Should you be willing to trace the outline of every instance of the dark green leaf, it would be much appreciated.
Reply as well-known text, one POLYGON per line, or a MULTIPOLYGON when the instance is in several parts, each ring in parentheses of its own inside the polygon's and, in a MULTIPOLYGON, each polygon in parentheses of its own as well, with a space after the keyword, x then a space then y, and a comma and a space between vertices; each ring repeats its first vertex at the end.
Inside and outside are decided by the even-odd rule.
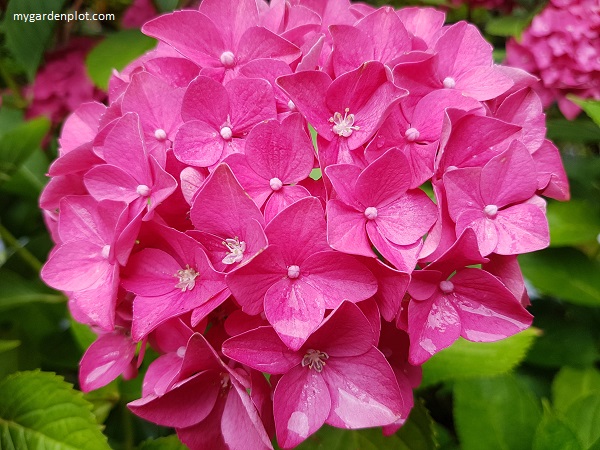
POLYGON ((136 58, 152 48, 157 44, 155 40, 142 34, 139 30, 123 30, 111 35, 105 39, 92 50, 87 57, 86 62, 87 70, 90 77, 97 86, 106 91, 108 87, 108 82, 113 69, 121 70, 128 64, 136 58))
POLYGON ((588 119, 582 118, 584 119, 577 119, 573 121, 569 121, 565 119, 551 119, 547 121, 547 137, 553 141, 564 142, 575 142, 579 143, 594 142, 598 142, 600 139, 600 128, 588 119))
POLYGON ((600 305, 600 264, 587 258, 583 253, 571 248, 555 248, 518 256, 525 277, 542 293, 556 297, 577 304, 591 306, 600 305))
POLYGON ((82 393, 74 390, 70 384, 64 382, 62 378, 50 373, 36 371, 34 372, 22 372, 9 376, 0 383, 0 447, 4 450, 38 449, 61 450, 109 450, 106 438, 102 434, 94 416, 91 412, 91 405, 83 399, 82 393))
POLYGON ((561 323, 557 320, 552 322, 548 327, 543 327, 543 334, 533 345, 526 358, 527 362, 542 367, 560 367, 566 365, 581 367, 585 367, 593 364, 598 355, 593 335, 589 329, 578 324, 570 323, 561 323))
POLYGON ((594 368, 582 369, 577 369, 569 367, 564 367, 559 372, 554 379, 552 386, 553 403, 554 407, 557 411, 566 412, 573 403, 580 398, 593 393, 600 393, 600 371, 594 368))
POLYGON ((12 350, 16 348, 20 345, 20 341, 16 340, 0 340, 0 354, 12 350))
POLYGON ((147 440, 141 443, 137 450, 186 450, 188 447, 181 443, 176 435, 172 435, 156 439, 147 440))
POLYGON ((533 450, 584 450, 576 435, 570 427, 550 409, 549 405, 544 404, 544 413, 541 421, 536 430, 533 443, 533 450))
POLYGON ((600 233, 600 209, 597 204, 593 204, 585 200, 578 199, 568 202, 549 202, 547 209, 547 215, 550 227, 551 246, 564 246, 575 245, 592 242, 596 242, 597 237, 600 233))
POLYGON ((412 450, 432 450, 437 448, 436 431, 435 424, 423 402, 416 398, 415 405, 411 411, 408 419, 404 425, 398 430, 395 436, 409 448, 412 450))
POLYGON ((90 392, 84 394, 84 398, 93 405, 92 411, 95 416, 98 423, 104 423, 110 412, 120 400, 120 395, 117 381, 114 381, 105 386, 90 392))
POLYGON ((538 329, 530 328, 518 334, 497 342, 487 343, 477 343, 467 341, 461 338, 450 347, 437 353, 423 365, 423 377, 422 386, 428 386, 442 381, 496 375, 510 371, 523 359, 536 337, 540 334, 538 329))
POLYGON ((63 295, 52 291, 40 282, 34 282, 30 280, 26 280, 15 273, 5 269, 0 272, 0 311, 30 303, 40 302, 53 303, 62 303, 66 300, 63 295))
POLYGON ((40 145, 42 140, 48 131, 50 124, 48 120, 44 118, 38 118, 30 121, 25 122, 6 132, 0 138, 0 184, 8 180, 31 155, 40 145))
POLYGON ((581 398, 571 404, 564 416, 566 421, 575 432, 585 448, 589 448, 598 443, 600 439, 600 394, 596 393, 581 398))
POLYGON ((11 130, 22 122, 24 115, 22 110, 7 107, 4 105, 0 110, 0 135, 7 131, 11 130))
POLYGON ((532 445, 535 430, 541 418, 540 404, 537 400, 518 380, 511 376, 505 375, 500 377, 457 381, 454 387, 454 415, 456 427, 461 445, 462 450, 530 450, 532 445))
POLYGON ((6 46, 11 52, 13 57, 22 65, 31 82, 33 80, 45 49, 53 32, 57 20, 42 20, 41 14, 59 13, 66 0, 46 0, 42 1, 20 0, 11 0, 8 5, 3 23, 6 39, 6 46), (29 18, 33 17, 33 21, 15 20, 15 14, 25 15, 29 18))
POLYGON ((80 349, 84 351, 96 340, 97 336, 91 329, 88 325, 82 324, 70 318, 70 326, 72 334, 80 348, 80 349))
POLYGON ((515 37, 519 36, 529 23, 531 19, 530 17, 517 17, 513 15, 505 15, 489 20, 485 28, 486 33, 494 36, 509 37, 513 36, 515 37))
POLYGON ((40 150, 34 152, 20 167, 13 175, 12 178, 1 186, 1 191, 16 195, 22 198, 34 201, 37 209, 38 205, 38 199, 42 190, 49 180, 46 175, 49 165, 49 161, 46 155, 40 150))

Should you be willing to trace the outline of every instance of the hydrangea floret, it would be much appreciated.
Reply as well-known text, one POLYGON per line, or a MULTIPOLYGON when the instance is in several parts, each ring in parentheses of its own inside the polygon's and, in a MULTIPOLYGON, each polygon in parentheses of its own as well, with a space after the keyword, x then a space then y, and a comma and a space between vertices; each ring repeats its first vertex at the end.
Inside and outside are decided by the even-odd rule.
POLYGON ((135 377, 149 345, 159 355, 145 372, 142 397, 128 405, 140 417, 174 429, 189 449, 269 449, 274 435, 281 448, 294 448, 326 424, 341 428, 383 427, 384 435, 393 434, 407 419, 424 362, 460 337, 480 343, 501 340, 530 326, 532 319, 517 255, 546 247, 550 243, 543 196, 567 201, 570 192, 557 148, 545 138, 545 119, 533 77, 518 69, 494 65, 491 47, 473 26, 463 22, 444 26, 444 13, 428 8, 378 8, 341 1, 202 0, 199 9, 164 14, 144 24, 143 31, 159 41, 157 47, 111 76, 108 105, 85 103, 65 121, 58 157, 49 170, 50 180, 39 202, 56 245, 41 273, 47 284, 66 293, 74 319, 91 327, 99 336, 82 358, 79 384, 84 391, 95 390, 120 376, 135 377))

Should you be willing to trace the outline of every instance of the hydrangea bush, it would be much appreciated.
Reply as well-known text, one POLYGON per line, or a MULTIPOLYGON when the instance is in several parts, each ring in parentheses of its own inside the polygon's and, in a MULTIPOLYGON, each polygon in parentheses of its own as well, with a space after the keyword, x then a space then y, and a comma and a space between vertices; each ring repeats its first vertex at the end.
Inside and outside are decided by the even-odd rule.
POLYGON ((517 255, 548 247, 549 235, 543 196, 567 201, 570 191, 557 147, 547 139, 542 102, 534 89, 536 78, 520 69, 494 65, 491 47, 475 27, 465 22, 444 26, 444 13, 429 8, 378 8, 343 1, 305 1, 203 0, 198 10, 177 11, 148 21, 141 30, 160 41, 157 47, 111 77, 108 104, 85 103, 66 120, 60 139, 59 157, 49 168, 51 178, 39 202, 56 245, 42 271, 43 281, 67 294, 74 319, 92 327, 98 336, 81 360, 80 385, 85 392, 102 387, 121 375, 135 378, 148 345, 160 354, 145 374, 141 398, 128 405, 141 418, 172 428, 189 448, 270 449, 273 435, 281 448, 294 448, 325 424, 340 428, 382 427, 387 436, 402 427, 413 405, 413 391, 421 381, 421 364, 461 337, 478 343, 501 340, 531 326, 532 318, 517 255))

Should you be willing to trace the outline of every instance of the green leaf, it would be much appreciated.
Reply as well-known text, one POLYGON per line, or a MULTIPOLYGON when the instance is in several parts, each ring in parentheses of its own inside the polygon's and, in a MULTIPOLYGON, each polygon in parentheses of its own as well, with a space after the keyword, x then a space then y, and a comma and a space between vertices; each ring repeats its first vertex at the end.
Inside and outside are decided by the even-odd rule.
POLYGON ((313 180, 318 180, 322 177, 322 173, 320 168, 313 168, 309 175, 313 180))
POLYGON ((8 4, 4 20, 2 25, 6 38, 6 46, 10 51, 12 55, 23 67, 30 81, 34 79, 36 71, 40 63, 42 56, 51 36, 57 21, 53 20, 42 20, 41 14, 59 13, 66 0, 45 0, 40 2, 28 0, 11 0, 8 4), (27 18, 32 16, 34 21, 15 20, 15 14, 28 14, 27 18))
POLYGON ((572 404, 580 398, 595 393, 600 393, 600 371, 592 367, 582 370, 569 367, 563 367, 555 377, 553 381, 552 387, 553 405, 556 410, 562 412, 566 412, 572 404))
POLYGON ((97 339, 97 335, 93 332, 89 326, 78 322, 70 318, 70 324, 71 332, 80 349, 84 351, 97 339))
POLYGON ((189 448, 181 443, 176 435, 170 435, 162 438, 146 440, 139 445, 138 450, 185 450, 189 448))
POLYGON ((540 406, 538 400, 516 379, 508 374, 500 377, 457 381, 454 386, 454 418, 462 450, 530 450, 532 445, 535 430, 541 418, 540 406))
POLYGON ((4 105, 0 110, 0 135, 12 129, 18 125, 23 122, 24 115, 22 110, 13 108, 9 108, 4 105))
POLYGON ((515 37, 520 36, 522 32, 527 26, 532 19, 529 17, 517 17, 513 15, 505 15, 507 16, 502 16, 489 20, 485 28, 486 33, 494 36, 509 37, 513 36, 515 37))
POLYGON ((576 104, 580 106, 589 117, 600 127, 600 101, 592 100, 585 100, 572 95, 568 95, 567 98, 576 104))
POLYGON ((88 55, 86 59, 86 64, 88 73, 95 84, 103 90, 107 90, 108 86, 108 82, 113 69, 121 70, 129 63, 149 50, 156 45, 156 40, 144 35, 138 30, 123 30, 110 35, 94 48, 88 55))
POLYGON ((547 215, 550 227, 550 240, 551 246, 565 246, 582 244, 592 242, 596 242, 597 237, 600 233, 600 209, 597 205, 581 199, 577 199, 569 202, 550 202, 547 207, 547 215))
POLYGON ((409 448, 412 450, 432 450, 437 448, 437 433, 435 423, 431 417, 429 412, 421 399, 415 399, 415 403, 405 424, 396 432, 395 436, 409 448))
POLYGON ((44 118, 37 118, 19 125, 0 136, 0 184, 9 179, 40 145, 42 140, 48 131, 50 126, 48 119, 44 118))
POLYGON ((552 411, 547 403, 544 403, 544 413, 541 421, 536 430, 533 443, 533 450, 584 450, 575 433, 565 422, 552 411))
POLYGON ((0 271, 0 311, 30 303, 42 302, 51 303, 62 303, 66 301, 65 297, 61 294, 52 291, 40 282, 34 282, 23 278, 11 271, 4 269, 0 271))
POLYGON ((93 406, 92 411, 98 423, 101 424, 105 422, 110 412, 118 403, 120 399, 120 395, 117 381, 114 381, 105 386, 90 392, 84 394, 84 398, 93 406))
POLYGON ((575 432, 585 448, 599 445, 600 437, 600 394, 596 393, 581 398, 574 402, 567 410, 564 416, 566 421, 575 432))
POLYGON ((50 373, 36 371, 34 372, 22 372, 9 376, 0 383, 0 448, 7 450, 36 449, 57 450, 110 450, 107 441, 91 412, 91 405, 83 399, 82 393, 75 390, 60 377, 50 373))
POLYGON ((25 161, 13 175, 10 180, 1 186, 2 191, 18 196, 24 199, 35 201, 36 210, 38 205, 38 199, 44 186, 48 183, 49 179, 46 175, 49 165, 49 158, 41 151, 34 151, 32 155, 25 161))
POLYGON ((12 350, 16 348, 20 345, 20 341, 16 340, 0 340, 0 354, 12 350))
POLYGON ((571 121, 564 119, 551 119, 546 121, 547 129, 547 138, 554 141, 561 142, 575 142, 579 143, 598 142, 600 139, 600 128, 588 119, 584 117, 571 121))
POLYGON ((579 305, 594 306, 600 305, 600 264, 596 261, 592 261, 584 254, 572 248, 553 248, 519 256, 519 261, 524 275, 534 286, 541 293, 553 296, 579 305))
POLYGON ((461 338, 450 347, 437 353, 423 365, 423 380, 421 386, 428 386, 443 381, 495 375, 501 374, 511 370, 522 361, 536 337, 540 335, 539 329, 530 328, 515 335, 500 341, 488 343, 478 343, 467 341, 461 338))

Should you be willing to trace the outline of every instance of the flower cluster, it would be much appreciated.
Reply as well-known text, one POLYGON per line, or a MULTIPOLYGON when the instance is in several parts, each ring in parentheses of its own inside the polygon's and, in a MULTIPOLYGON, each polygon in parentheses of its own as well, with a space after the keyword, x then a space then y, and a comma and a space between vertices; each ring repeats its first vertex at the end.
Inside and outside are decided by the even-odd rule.
POLYGON ((547 7, 534 18, 529 28, 525 30, 519 42, 512 38, 507 44, 507 64, 524 69, 539 77, 541 81, 535 88, 546 107, 556 101, 562 113, 569 119, 575 118, 581 111, 580 107, 565 97, 570 93, 578 97, 600 100, 600 4, 595 0, 551 0, 547 7))
POLYGON ((134 414, 174 429, 191 449, 213 448, 268 449, 274 433, 281 448, 293 448, 325 424, 342 428, 381 427, 389 435, 403 425, 413 405, 412 389, 420 383, 422 363, 460 337, 477 342, 497 341, 529 327, 532 319, 516 255, 544 248, 550 242, 542 195, 567 200, 568 186, 557 148, 545 138, 545 120, 540 100, 532 88, 536 78, 520 70, 493 65, 491 48, 474 26, 462 22, 444 27, 444 14, 428 8, 377 9, 344 1, 306 1, 204 0, 198 10, 177 11, 146 22, 143 32, 160 40, 156 48, 110 79, 109 106, 93 103, 83 105, 66 121, 60 141, 60 154, 49 170, 51 180, 39 200, 56 245, 41 273, 50 286, 67 292, 72 315, 99 333, 81 361, 80 383, 83 390, 97 389, 119 376, 134 377, 148 344, 161 355, 150 364, 144 379, 142 398, 129 405, 134 414))
POLYGON ((27 118, 44 115, 51 119, 53 124, 58 124, 79 107, 82 103, 94 101, 103 101, 106 96, 102 91, 95 87, 86 72, 85 63, 85 58, 97 41, 81 37, 70 40, 66 46, 48 54, 44 66, 38 73, 32 85, 25 94, 33 100, 27 111, 27 118))

